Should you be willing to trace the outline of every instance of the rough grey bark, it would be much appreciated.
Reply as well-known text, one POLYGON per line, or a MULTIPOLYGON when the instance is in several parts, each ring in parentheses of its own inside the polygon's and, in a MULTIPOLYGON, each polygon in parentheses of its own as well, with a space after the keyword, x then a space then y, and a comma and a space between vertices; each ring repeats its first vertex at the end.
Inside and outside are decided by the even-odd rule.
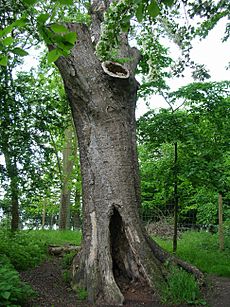
POLYGON ((153 287, 159 280, 163 281, 160 263, 153 254, 145 239, 138 213, 138 208, 140 204, 140 194, 135 132, 135 114, 137 83, 134 77, 134 70, 137 63, 136 50, 125 45, 126 55, 134 58, 134 62, 126 65, 131 77, 127 79, 114 78, 104 73, 100 62, 96 57, 89 30, 85 25, 69 24, 69 30, 77 32, 78 40, 70 56, 66 58, 62 57, 56 63, 63 78, 78 136, 83 187, 83 244, 78 268, 74 268, 74 281, 77 287, 87 288, 89 302, 103 301, 109 304, 122 304, 124 299, 116 281, 116 275, 121 274, 129 280, 143 280, 153 287))
MULTIPOLYGON (((156 289, 158 282, 165 283, 162 263, 168 255, 164 254, 157 245, 149 240, 140 222, 138 211, 140 204, 140 192, 136 144, 135 121, 135 112, 138 84, 134 77, 135 69, 139 59, 139 54, 137 50, 129 47, 126 35, 122 35, 122 41, 120 52, 121 56, 133 58, 131 62, 124 65, 129 72, 129 78, 125 79, 116 78, 105 73, 95 53, 94 45, 91 40, 92 33, 85 25, 75 24, 68 24, 68 28, 77 33, 78 40, 75 45, 70 56, 59 58, 56 63, 61 73, 69 100, 77 133, 79 145, 83 192, 83 241, 81 251, 75 259, 73 266, 73 285, 76 289, 81 288, 87 289, 88 298, 91 303, 122 305, 124 298, 119 287, 119 275, 129 281, 141 281, 156 289)), ((93 22, 92 31, 97 31, 98 23, 93 22)))

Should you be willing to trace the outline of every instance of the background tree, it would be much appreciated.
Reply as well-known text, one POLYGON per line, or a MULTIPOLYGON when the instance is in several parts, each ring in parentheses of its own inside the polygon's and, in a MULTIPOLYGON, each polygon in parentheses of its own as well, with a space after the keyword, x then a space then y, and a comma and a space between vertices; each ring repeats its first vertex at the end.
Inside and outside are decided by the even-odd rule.
POLYGON ((203 135, 197 144, 196 150, 202 160, 206 162, 203 166, 204 170, 206 170, 206 175, 203 174, 203 178, 199 178, 203 181, 205 179, 205 184, 218 193, 219 205, 219 222, 220 244, 220 248, 223 249, 223 245, 222 204, 222 196, 229 190, 228 183, 229 166, 226 163, 226 155, 228 155, 229 143, 229 82, 224 82, 217 83, 195 84, 189 87, 183 89, 175 94, 186 99, 188 104, 194 106, 193 115, 198 121, 199 129, 202 129, 203 135))
POLYGON ((45 200, 46 183, 43 179, 47 178, 44 173, 49 172, 54 184, 57 171, 55 165, 52 161, 55 152, 52 146, 52 139, 51 135, 57 133, 63 133, 63 103, 62 98, 58 98, 58 92, 52 86, 52 82, 46 82, 44 75, 36 76, 36 82, 33 73, 20 73, 17 78, 11 79, 10 87, 2 83, 4 96, 1 96, 2 101, 1 106, 1 129, 2 133, 1 144, 1 152, 5 159, 6 164, 1 167, 2 175, 6 174, 6 177, 1 177, 4 181, 4 187, 7 192, 3 201, 5 202, 11 194, 12 204, 12 229, 17 230, 19 221, 19 201, 20 203, 20 215, 26 213, 26 204, 31 202, 30 197, 36 198, 41 192, 43 196, 45 200), (8 177, 10 185, 6 182, 8 177))
POLYGON ((79 181, 79 174, 77 174, 78 162, 77 142, 75 134, 73 128, 72 124, 65 129, 65 135, 63 147, 63 161, 62 183, 61 200, 59 218, 59 229, 61 230, 70 228, 71 218, 71 213, 73 214, 76 226, 76 227, 80 227, 80 218, 79 214, 80 206, 80 199, 79 188, 77 187, 77 183, 73 184, 73 174, 75 175, 75 179, 79 181), (75 198, 74 200, 75 206, 72 207, 73 210, 71 210, 71 192, 75 187, 75 198), (79 219, 79 221, 76 220, 79 219))
POLYGON ((226 203, 224 220, 228 219, 227 213, 229 176, 229 167, 226 161, 226 155, 228 156, 229 129, 228 125, 229 121, 229 109, 228 105, 229 95, 229 82, 195 83, 182 88, 170 95, 172 99, 176 101, 183 98, 185 101, 185 109, 174 114, 177 120, 176 126, 169 110, 162 110, 157 114, 152 111, 143 116, 138 122, 139 136, 139 140, 141 148, 140 154, 142 174, 142 190, 143 204, 147 203, 151 211, 158 205, 160 210, 163 210, 171 200, 165 195, 172 195, 172 167, 173 161, 172 142, 176 137, 179 145, 178 176, 178 189, 180 201, 180 217, 179 222, 185 225, 189 223, 189 215, 193 215, 193 223, 204 224, 217 224, 217 194, 220 190, 224 191, 225 199, 226 203), (166 194, 165 186, 170 186, 169 193, 166 194))

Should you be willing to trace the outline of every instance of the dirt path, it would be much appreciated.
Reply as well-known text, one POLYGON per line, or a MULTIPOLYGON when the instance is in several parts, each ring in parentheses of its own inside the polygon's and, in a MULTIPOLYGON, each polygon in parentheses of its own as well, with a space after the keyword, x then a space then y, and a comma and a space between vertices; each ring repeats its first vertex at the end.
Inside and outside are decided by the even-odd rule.
MULTIPOLYGON (((61 259, 53 256, 52 259, 48 260, 36 268, 21 273, 22 280, 28 282, 39 295, 24 307, 92 307, 84 301, 78 301, 75 294, 70 287, 64 280, 63 275, 63 271, 61 265, 61 259)), ((209 307, 230 307, 230 278, 212 276, 208 278, 208 279, 211 286, 206 298, 209 307)), ((169 307, 159 303, 152 293, 142 286, 142 288, 132 285, 132 286, 124 290, 125 302, 124 306, 135 307, 143 307, 141 306, 150 307, 169 307)), ((186 307, 187 305, 180 306, 177 307, 186 307)))
POLYGON ((25 281, 31 285, 34 290, 38 293, 38 296, 30 302, 25 307, 29 306, 44 307, 42 306, 53 307, 76 307, 76 296, 68 284, 64 282, 63 273, 61 265, 61 258, 53 257, 51 260, 46 261, 39 266, 21 273, 21 280, 25 281))
POLYGON ((208 279, 209 284, 210 282, 210 288, 208 292, 209 295, 207 295, 206 300, 208 303, 210 307, 230 307, 230 278, 213 276, 209 276, 208 279))

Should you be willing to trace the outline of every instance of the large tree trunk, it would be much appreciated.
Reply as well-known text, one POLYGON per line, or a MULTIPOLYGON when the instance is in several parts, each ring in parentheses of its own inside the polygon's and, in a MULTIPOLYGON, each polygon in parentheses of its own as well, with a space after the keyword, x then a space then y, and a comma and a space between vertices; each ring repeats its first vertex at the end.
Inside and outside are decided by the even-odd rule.
MULTIPOLYGON (((82 250, 75 259, 73 273, 74 277, 73 284, 76 288, 87 288, 89 302, 93 302, 122 305, 124 298, 119 287, 119 275, 129 281, 141 281, 156 289, 158 283, 165 284, 162 262, 167 258, 156 244, 148 239, 141 223, 138 212, 140 204, 140 193, 135 130, 135 116, 136 96, 138 84, 134 77, 134 73, 139 59, 139 54, 136 49, 128 46, 127 37, 123 34, 120 54, 125 57, 129 57, 133 60, 126 64, 125 68, 129 73, 129 77, 122 79, 105 73, 100 62, 96 56, 89 29, 85 25, 73 24, 68 24, 69 30, 77 32, 78 40, 70 56, 59 58, 56 63, 61 73, 69 100, 78 137, 83 189, 83 237, 82 250)), ((116 73, 120 68, 111 62, 107 69, 116 73)))
MULTIPOLYGON (((130 77, 126 79, 115 78, 105 74, 95 54, 88 29, 84 25, 70 24, 69 27, 71 31, 77 31, 78 41, 70 56, 66 58, 62 57, 56 63, 62 75, 70 103, 79 141, 80 157, 83 186, 83 243, 78 270, 74 269, 74 280, 76 287, 87 288, 89 302, 103 301, 109 304, 122 304, 124 299, 117 283, 118 276, 121 275, 130 281, 135 280, 144 281, 154 288, 157 282, 164 280, 160 263, 153 254, 144 234, 139 217, 138 210, 140 203, 140 195, 135 132, 135 114, 137 83, 134 77, 134 70, 137 63, 131 63, 125 68, 129 69, 130 77)), ((126 46, 127 55, 134 58, 137 53, 135 49, 130 49, 126 46)))

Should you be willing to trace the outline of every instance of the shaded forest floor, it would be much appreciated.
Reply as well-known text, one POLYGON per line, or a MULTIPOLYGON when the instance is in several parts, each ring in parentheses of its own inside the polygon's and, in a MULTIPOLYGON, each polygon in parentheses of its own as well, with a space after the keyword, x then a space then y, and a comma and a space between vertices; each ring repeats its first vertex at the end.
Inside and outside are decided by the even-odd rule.
MULTIPOLYGON (((23 307, 77 307, 91 307, 91 305, 86 303, 87 302, 77 300, 76 295, 71 289, 69 284, 63 279, 63 269, 61 263, 61 258, 57 257, 53 257, 35 268, 21 273, 22 280, 28 282, 37 293, 37 297, 32 300, 26 305, 23 307)), ((211 276, 208 277, 209 288, 205 296, 206 296, 207 306, 214 307, 225 307, 230 306, 230 278, 211 276)), ((168 305, 163 305, 159 303, 154 295, 147 289, 143 287, 135 285, 130 285, 122 289, 125 297, 125 306, 134 307, 139 307, 143 306, 148 307, 155 307, 170 306, 168 305)), ((180 307, 185 307, 188 305, 180 305, 180 307)))

